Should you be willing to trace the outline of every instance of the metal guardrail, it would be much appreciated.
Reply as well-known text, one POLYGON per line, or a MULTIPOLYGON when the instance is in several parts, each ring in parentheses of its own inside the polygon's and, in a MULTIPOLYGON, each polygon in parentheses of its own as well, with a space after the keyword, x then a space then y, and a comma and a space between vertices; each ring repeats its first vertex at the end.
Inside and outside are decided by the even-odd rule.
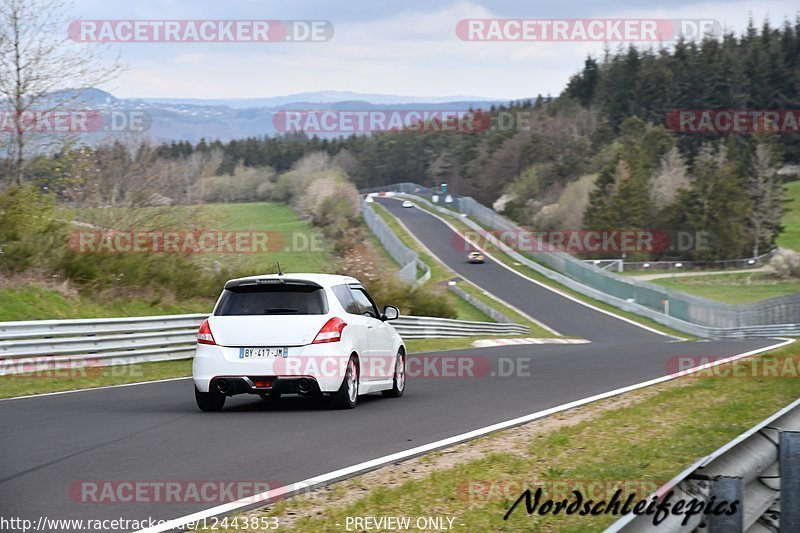
POLYGON ((401 267, 397 274, 400 279, 414 285, 420 285, 428 281, 431 275, 430 268, 419 259, 418 253, 407 247, 383 219, 376 213, 368 202, 362 199, 362 214, 368 227, 392 257, 401 267), (417 279, 418 270, 422 271, 422 275, 417 279))
POLYGON ((626 515, 608 528, 606 532, 638 533, 643 532, 673 533, 695 531, 712 533, 763 532, 800 532, 800 400, 797 400, 706 457, 696 462, 656 492, 660 498, 673 490, 671 502, 696 500, 707 504, 714 496, 715 502, 740 500, 737 511, 727 515, 696 514, 682 524, 686 514, 671 514, 656 526, 651 515, 626 515))
POLYGON ((391 323, 402 337, 408 339, 455 337, 498 335, 502 336, 524 334, 530 332, 529 327, 517 324, 465 321, 432 317, 425 317, 403 316, 391 323))
POLYGON ((160 361, 189 358, 194 354, 197 327, 208 314, 186 314, 147 317, 0 322, 0 375, 68 368, 72 365, 91 366, 107 366, 139 362, 160 361))
MULTIPOLYGON (((0 375, 4 375, 68 367, 72 365, 103 366, 191 358, 195 350, 196 332, 206 313, 128 318, 25 321, 17 322, 0 322, 0 375)), ((392 322, 396 330, 406 339, 495 335, 502 336, 528 333, 530 329, 521 325, 463 321, 431 317, 404 316, 392 322)))

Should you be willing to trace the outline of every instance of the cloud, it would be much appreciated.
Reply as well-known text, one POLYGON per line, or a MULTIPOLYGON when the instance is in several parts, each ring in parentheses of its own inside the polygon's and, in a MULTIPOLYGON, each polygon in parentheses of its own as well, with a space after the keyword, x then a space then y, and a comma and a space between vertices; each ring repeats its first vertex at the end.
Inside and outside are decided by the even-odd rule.
POLYGON ((156 3, 141 2, 136 8, 114 7, 114 3, 83 0, 77 10, 87 18, 279 18, 319 18, 333 22, 336 36, 327 43, 245 44, 120 44, 113 47, 130 67, 113 85, 120 96, 145 96, 219 98, 268 96, 315 90, 342 90, 422 96, 473 95, 510 99, 560 93, 571 75, 580 69, 587 54, 602 55, 603 43, 580 43, 464 42, 455 35, 455 24, 463 18, 544 18, 565 17, 715 19, 741 33, 751 13, 758 25, 768 15, 774 24, 795 16, 795 5, 787 1, 696 2, 676 0, 642 8, 632 2, 594 3, 589 7, 565 1, 560 12, 551 4, 542 9, 525 2, 500 1, 495 3, 459 2, 446 5, 417 1, 402 3, 403 7, 356 9, 356 2, 338 4, 296 1, 294 11, 282 3, 242 2, 223 8, 206 1, 173 0, 157 8, 156 3))

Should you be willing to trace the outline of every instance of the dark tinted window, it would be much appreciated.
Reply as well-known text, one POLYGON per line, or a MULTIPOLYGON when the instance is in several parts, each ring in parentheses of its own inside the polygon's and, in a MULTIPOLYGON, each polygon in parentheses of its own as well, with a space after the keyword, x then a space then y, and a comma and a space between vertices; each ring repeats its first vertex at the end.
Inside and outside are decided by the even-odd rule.
POLYGON ((359 308, 359 314, 368 315, 374 318, 378 318, 379 315, 375 306, 371 299, 363 288, 357 288, 353 287, 351 290, 353 296, 359 308))
POLYGON ((362 311, 355 301, 348 285, 340 285, 332 287, 332 290, 339 301, 347 313, 359 315, 362 311))
POLYGON ((236 287, 225 290, 214 314, 219 316, 242 315, 318 315, 327 313, 327 304, 323 288, 296 284, 279 285, 248 285, 236 287))

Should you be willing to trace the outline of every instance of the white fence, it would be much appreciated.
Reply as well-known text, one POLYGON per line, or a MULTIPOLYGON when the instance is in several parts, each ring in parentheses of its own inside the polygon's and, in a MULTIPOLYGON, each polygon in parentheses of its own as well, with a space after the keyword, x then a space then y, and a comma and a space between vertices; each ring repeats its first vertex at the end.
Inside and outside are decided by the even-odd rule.
POLYGON ((386 250, 401 267, 397 275, 401 280, 414 285, 421 285, 428 281, 431 275, 430 268, 419 259, 418 253, 406 246, 383 219, 376 213, 368 202, 362 200, 362 213, 367 226, 380 242, 386 250), (417 278, 418 270, 422 274, 417 278))
MULTIPOLYGON (((5 375, 51 368, 62 368, 77 364, 103 366, 191 358, 194 352, 197 329, 207 314, 187 314, 131 318, 24 321, 16 322, 0 322, 0 375, 5 375)), ((529 328, 520 325, 462 321, 430 317, 404 316, 391 323, 405 339, 476 336, 504 336, 528 333, 529 328)))

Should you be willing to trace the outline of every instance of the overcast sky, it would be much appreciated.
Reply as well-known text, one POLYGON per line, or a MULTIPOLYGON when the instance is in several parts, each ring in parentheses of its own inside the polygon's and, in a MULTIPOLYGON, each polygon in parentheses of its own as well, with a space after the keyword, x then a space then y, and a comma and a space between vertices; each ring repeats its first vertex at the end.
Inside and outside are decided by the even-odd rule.
POLYGON ((467 18, 605 18, 713 19, 740 33, 751 15, 759 26, 766 17, 775 24, 796 17, 798 3, 790 0, 753 0, 708 2, 684 0, 578 2, 569 0, 467 1, 404 0, 395 2, 307 0, 279 1, 237 0, 143 0, 120 2, 105 0, 74 0, 72 16, 77 19, 295 19, 331 21, 336 33, 331 41, 320 43, 114 43, 109 53, 119 53, 128 70, 103 88, 120 97, 232 98, 274 96, 317 90, 335 90, 418 96, 465 95, 506 99, 526 98, 540 94, 559 94, 572 74, 579 70, 587 53, 601 55, 603 43, 571 42, 471 42, 459 40, 454 30, 458 21, 467 18))

